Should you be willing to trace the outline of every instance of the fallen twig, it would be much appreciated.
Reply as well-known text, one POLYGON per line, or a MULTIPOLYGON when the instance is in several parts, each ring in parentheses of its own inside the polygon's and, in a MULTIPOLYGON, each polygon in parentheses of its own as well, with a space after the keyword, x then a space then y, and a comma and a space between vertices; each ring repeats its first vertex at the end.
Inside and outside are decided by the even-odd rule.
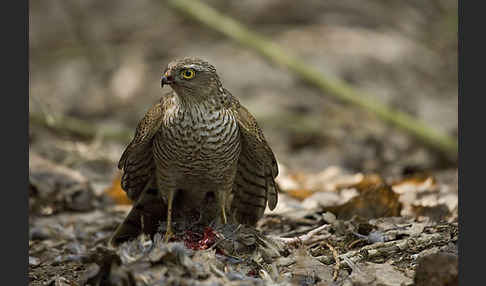
POLYGON ((355 240, 348 245, 347 247, 348 249, 352 249, 355 245, 361 242, 365 242, 368 240, 360 238, 356 240, 355 240))
MULTIPOLYGON (((407 238, 399 240, 387 242, 381 242, 365 246, 357 250, 347 252, 347 253, 339 255, 339 259, 344 260, 345 257, 354 263, 357 263, 367 258, 367 260, 380 257, 388 257, 394 254, 401 252, 413 250, 415 248, 420 250, 447 243, 451 239, 440 233, 434 233, 432 234, 423 234, 422 236, 414 238, 407 238)), ((328 265, 332 263, 334 257, 326 255, 315 257, 321 262, 328 265)))
POLYGON ((340 261, 337 250, 329 243, 327 241, 323 241, 322 244, 326 245, 332 252, 335 262, 333 277, 333 281, 336 281, 338 277, 340 266, 340 261))
POLYGON ((309 245, 318 241, 328 238, 331 234, 327 233, 323 235, 318 236, 314 236, 318 233, 331 227, 331 225, 327 224, 319 227, 311 231, 310 231, 306 234, 296 237, 291 238, 279 237, 271 237, 274 239, 282 242, 289 245, 294 245, 300 243, 301 243, 305 245, 309 245))

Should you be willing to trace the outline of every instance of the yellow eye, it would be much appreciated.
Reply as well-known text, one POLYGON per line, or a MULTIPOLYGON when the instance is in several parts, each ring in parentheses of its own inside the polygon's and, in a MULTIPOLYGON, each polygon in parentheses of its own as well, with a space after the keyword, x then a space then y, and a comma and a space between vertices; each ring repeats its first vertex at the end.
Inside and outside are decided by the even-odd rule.
POLYGON ((181 71, 181 76, 185 79, 191 79, 195 77, 195 70, 193 69, 185 69, 181 71))

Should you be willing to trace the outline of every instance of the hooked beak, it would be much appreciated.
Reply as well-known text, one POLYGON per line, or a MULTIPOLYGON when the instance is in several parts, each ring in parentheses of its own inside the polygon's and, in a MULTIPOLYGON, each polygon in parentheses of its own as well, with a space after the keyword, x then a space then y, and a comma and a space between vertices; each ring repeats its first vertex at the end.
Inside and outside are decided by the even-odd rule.
POLYGON ((164 85, 168 84, 170 84, 174 83, 174 78, 170 75, 169 75, 168 71, 164 74, 165 75, 161 77, 161 89, 164 85))

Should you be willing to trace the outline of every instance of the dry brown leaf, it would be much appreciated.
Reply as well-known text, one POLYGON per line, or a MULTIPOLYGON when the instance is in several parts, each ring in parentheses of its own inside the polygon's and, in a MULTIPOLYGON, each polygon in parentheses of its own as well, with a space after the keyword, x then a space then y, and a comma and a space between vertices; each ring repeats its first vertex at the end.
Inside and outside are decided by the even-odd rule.
POLYGON ((405 215, 417 217, 428 217, 435 221, 439 221, 453 217, 452 213, 457 204, 457 193, 456 193, 441 181, 430 175, 425 173, 423 174, 416 174, 412 177, 410 177, 394 182, 392 185, 394 192, 400 195, 400 202, 402 203, 403 207, 401 215, 405 215))
POLYGON ((438 204, 434 206, 426 206, 422 205, 412 204, 411 207, 412 212, 418 217, 425 216, 426 216, 432 219, 430 220, 437 221, 441 221, 445 219, 452 214, 446 204, 438 204))
POLYGON ((42 215, 52 215, 64 211, 78 211, 83 212, 92 210, 95 206, 95 195, 92 186, 86 177, 77 171, 43 157, 35 152, 30 152, 29 157, 29 210, 34 213, 42 215))
POLYGON ((293 189, 295 190, 291 190, 287 191, 287 194, 292 197, 300 201, 302 201, 315 193, 310 190, 306 189, 293 189))
POLYGON ((420 286, 428 285, 426 286, 453 285, 459 285, 458 280, 458 256, 450 253, 437 253, 419 258, 418 260, 414 280, 415 285, 420 286))
POLYGON ((377 174, 368 174, 364 176, 363 176, 361 180, 357 183, 356 183, 345 187, 348 188, 355 188, 359 191, 364 190, 366 190, 370 188, 375 187, 378 185, 383 184, 383 179, 377 174))
POLYGON ((118 172, 112 182, 112 185, 106 189, 105 189, 104 193, 115 201, 116 204, 123 205, 131 205, 132 201, 127 197, 125 192, 121 187, 121 173, 118 172))
POLYGON ((405 275, 395 267, 388 263, 384 263, 380 264, 376 263, 365 262, 358 264, 358 271, 353 271, 349 278, 353 283, 353 285, 408 285, 412 284, 412 279, 405 275))
POLYGON ((401 194, 408 192, 420 192, 429 190, 433 190, 437 187, 437 183, 434 177, 423 174, 412 177, 406 178, 402 180, 392 183, 392 187, 395 192, 401 194))
POLYGON ((372 176, 367 176, 359 183, 355 185, 360 195, 354 197, 344 204, 334 207, 325 208, 325 211, 329 211, 337 215, 338 218, 343 219, 348 219, 355 215, 365 218, 373 218, 395 216, 399 216, 403 205, 399 201, 399 195, 393 192, 390 186, 384 183, 380 177, 376 175, 370 175, 372 176))

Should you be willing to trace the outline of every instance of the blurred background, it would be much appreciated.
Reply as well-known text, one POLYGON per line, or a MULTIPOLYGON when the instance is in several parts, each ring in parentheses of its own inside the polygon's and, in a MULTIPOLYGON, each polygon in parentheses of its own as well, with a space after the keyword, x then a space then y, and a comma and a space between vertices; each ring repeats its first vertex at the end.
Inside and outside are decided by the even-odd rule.
MULTIPOLYGON (((454 168, 456 163, 431 150, 403 131, 381 121, 373 115, 336 99, 303 82, 286 70, 271 64, 255 52, 239 45, 222 35, 176 12, 163 1, 147 0, 110 0, 98 1, 49 0, 45 1, 30 1, 30 93, 29 97, 30 129, 30 150, 89 175, 93 182, 108 182, 113 177, 118 159, 146 110, 161 98, 160 76, 169 61, 179 57, 194 56, 205 58, 216 67, 224 85, 255 115, 279 161, 286 169, 301 172, 316 172, 331 166, 338 166, 351 172, 376 172, 386 175, 402 175, 408 172, 454 168)), ((391 106, 419 118, 438 130, 457 137, 458 94, 457 71, 457 0, 407 1, 371 0, 357 2, 352 0, 329 1, 317 0, 246 0, 242 1, 206 0, 207 4, 275 42, 307 64, 330 76, 337 78, 391 106)))

